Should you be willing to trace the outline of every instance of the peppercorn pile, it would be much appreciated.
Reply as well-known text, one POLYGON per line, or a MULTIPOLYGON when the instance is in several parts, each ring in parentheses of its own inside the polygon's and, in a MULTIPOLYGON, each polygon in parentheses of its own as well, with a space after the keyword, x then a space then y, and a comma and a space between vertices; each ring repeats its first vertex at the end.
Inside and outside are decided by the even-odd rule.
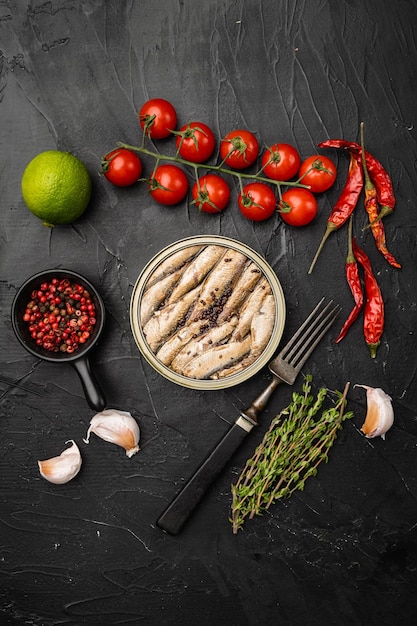
POLYGON ((23 319, 28 325, 31 336, 35 341, 37 345, 51 352, 62 352, 71 354, 89 339, 96 323, 96 310, 90 294, 83 286, 66 279, 53 278, 50 282, 43 282, 37 290, 32 291, 31 299, 27 304, 23 319))

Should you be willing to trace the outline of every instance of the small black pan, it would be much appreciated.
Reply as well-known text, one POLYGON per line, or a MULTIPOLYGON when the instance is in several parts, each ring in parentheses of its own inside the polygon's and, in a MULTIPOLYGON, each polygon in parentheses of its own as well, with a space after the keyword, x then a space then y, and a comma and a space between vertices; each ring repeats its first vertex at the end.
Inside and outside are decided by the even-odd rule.
POLYGON ((70 363, 75 369, 81 381, 87 401, 91 408, 100 413, 106 406, 106 399, 90 367, 88 354, 97 342, 104 326, 105 318, 105 308, 102 299, 92 284, 84 277, 74 272, 63 269, 42 271, 31 277, 19 288, 12 305, 12 322, 14 331, 18 339, 27 351, 36 357, 54 363, 70 363), (43 282, 50 282, 53 278, 66 279, 84 286, 90 294, 96 310, 96 322, 92 335, 85 344, 79 346, 75 352, 69 355, 63 352, 51 352, 36 344, 29 332, 28 325, 23 319, 27 304, 31 299, 32 292, 40 287, 43 282))

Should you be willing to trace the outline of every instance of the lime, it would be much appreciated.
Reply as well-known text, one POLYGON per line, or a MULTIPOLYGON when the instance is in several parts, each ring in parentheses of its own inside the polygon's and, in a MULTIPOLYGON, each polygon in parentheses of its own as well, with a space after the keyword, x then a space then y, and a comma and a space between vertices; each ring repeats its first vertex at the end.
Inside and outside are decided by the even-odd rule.
POLYGON ((51 227, 60 224, 69 224, 79 218, 86 209, 90 199, 92 185, 90 176, 84 163, 71 153, 55 150, 49 150, 39 154, 30 161, 23 174, 21 183, 23 198, 29 210, 47 226, 51 227))

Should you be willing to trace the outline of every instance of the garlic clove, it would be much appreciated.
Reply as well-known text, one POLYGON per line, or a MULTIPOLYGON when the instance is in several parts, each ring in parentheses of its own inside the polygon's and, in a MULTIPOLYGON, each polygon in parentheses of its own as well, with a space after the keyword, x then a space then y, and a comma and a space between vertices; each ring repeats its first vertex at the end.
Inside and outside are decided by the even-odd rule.
POLYGON ((71 447, 66 449, 58 456, 42 461, 38 461, 38 465, 41 476, 50 482, 56 484, 63 484, 68 482, 77 475, 80 470, 82 462, 80 451, 74 440, 65 441, 65 444, 72 443, 71 447))
POLYGON ((124 448, 128 457, 130 458, 139 451, 140 430, 136 421, 129 412, 112 409, 106 409, 94 416, 91 421, 84 442, 89 443, 90 434, 93 433, 107 442, 113 443, 124 448))
POLYGON ((356 384, 355 387, 360 387, 365 389, 367 393, 367 412, 364 424, 362 425, 361 430, 367 438, 373 438, 379 436, 384 440, 386 432, 392 427, 394 420, 394 414, 392 404, 392 398, 380 388, 375 388, 365 385, 356 384))

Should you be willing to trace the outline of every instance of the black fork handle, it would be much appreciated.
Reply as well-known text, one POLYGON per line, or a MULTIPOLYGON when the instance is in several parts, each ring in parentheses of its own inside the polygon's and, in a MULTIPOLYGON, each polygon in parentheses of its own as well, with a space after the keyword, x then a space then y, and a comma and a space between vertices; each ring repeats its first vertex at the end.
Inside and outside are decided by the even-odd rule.
POLYGON ((254 401, 249 408, 240 415, 226 433, 162 514, 157 521, 157 526, 175 536, 181 529, 209 487, 217 477, 248 434, 258 423, 258 415, 265 407, 277 386, 282 382, 277 376, 273 376, 272 381, 254 401))
POLYGON ((258 424, 258 417, 261 412, 266 406, 273 393, 278 385, 283 381, 274 374, 272 379, 268 386, 264 389, 252 403, 249 408, 245 410, 242 414, 244 416, 255 424, 258 424))
POLYGON ((209 487, 219 474, 245 438, 255 425, 241 415, 228 430, 208 456, 157 520, 157 526, 175 536, 181 529, 209 487))

